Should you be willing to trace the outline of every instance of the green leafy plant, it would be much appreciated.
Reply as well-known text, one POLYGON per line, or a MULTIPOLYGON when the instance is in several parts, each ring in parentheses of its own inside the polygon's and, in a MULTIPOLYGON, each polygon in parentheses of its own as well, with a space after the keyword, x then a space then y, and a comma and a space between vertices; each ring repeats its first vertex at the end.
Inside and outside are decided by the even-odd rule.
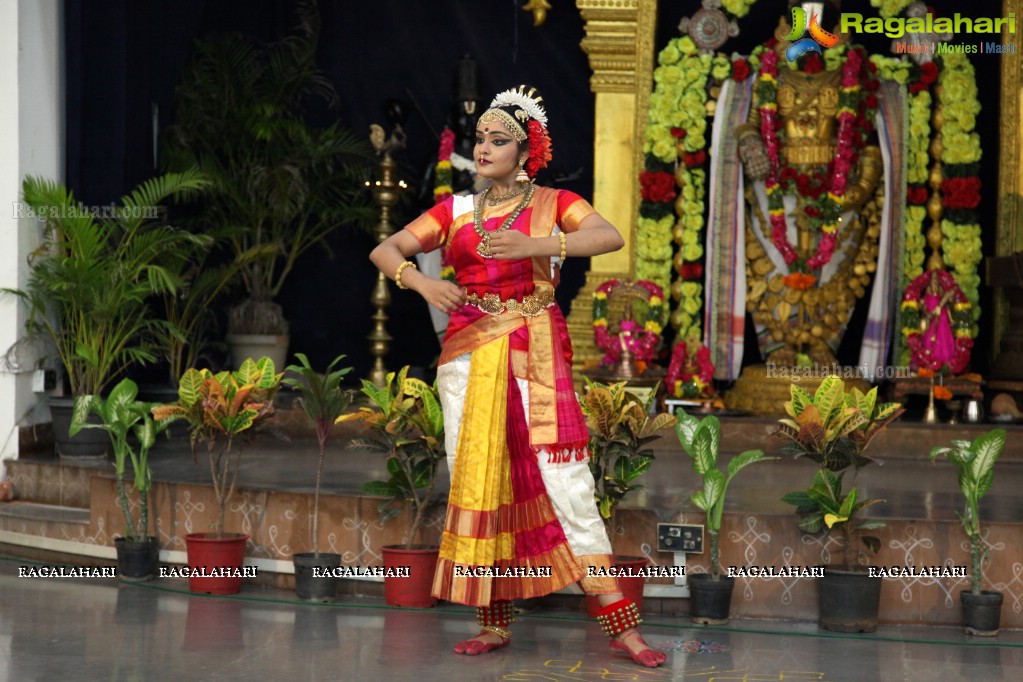
POLYGON ((368 139, 336 125, 315 128, 304 121, 304 107, 315 99, 334 107, 339 97, 324 73, 315 66, 320 21, 312 3, 301 3, 297 31, 265 47, 242 35, 213 35, 199 41, 176 94, 177 106, 174 123, 168 129, 164 151, 170 168, 197 166, 209 175, 212 184, 201 200, 199 221, 204 230, 224 228, 248 298, 229 312, 229 333, 287 334, 287 325, 279 305, 273 302, 301 255, 316 245, 328 248, 324 239, 342 224, 352 221, 370 225, 374 215, 364 183, 373 158, 368 139))
POLYGON ((396 373, 388 373, 383 387, 363 379, 361 391, 369 403, 357 411, 341 416, 337 421, 358 421, 370 428, 371 435, 352 439, 348 446, 350 450, 385 454, 389 479, 365 483, 361 488, 366 493, 385 497, 379 508, 381 518, 386 521, 400 513, 400 507, 391 503, 397 502, 411 505, 413 519, 408 529, 406 548, 410 548, 425 518, 425 513, 435 499, 434 491, 438 464, 445 458, 444 423, 437 388, 407 375, 409 367, 405 366, 396 373))
POLYGON ((352 401, 352 392, 341 388, 343 377, 351 371, 352 367, 334 368, 347 356, 339 355, 328 366, 322 376, 313 370, 307 357, 302 353, 295 353, 301 365, 288 365, 287 370, 295 376, 286 376, 281 382, 299 392, 298 405, 314 424, 319 448, 319 454, 315 485, 312 530, 312 543, 314 556, 319 556, 318 515, 321 483, 327 443, 333 426, 337 419, 345 413, 352 401))
POLYGON ((710 415, 700 420, 680 409, 676 413, 676 434, 683 449, 690 458, 693 470, 702 477, 702 486, 692 494, 691 499, 695 506, 705 512, 706 518, 705 524, 709 538, 711 575, 711 580, 721 580, 719 537, 728 486, 739 471, 754 463, 780 458, 765 456, 761 450, 747 450, 729 460, 724 471, 719 468, 720 423, 716 416, 710 415))
MULTIPOLYGON (((846 393, 843 381, 835 375, 825 378, 813 395, 793 383, 790 388, 791 400, 784 403, 788 418, 782 419, 777 434, 790 442, 782 449, 788 454, 812 459, 818 466, 810 489, 788 493, 781 499, 795 507, 800 519, 799 527, 809 534, 838 528, 844 533, 843 566, 846 571, 854 570, 853 535, 865 530, 881 528, 885 524, 877 520, 857 521, 857 515, 866 508, 884 501, 879 499, 861 499, 854 483, 859 470, 874 461, 863 452, 877 434, 904 411, 900 403, 876 403, 877 387, 872 388, 866 394, 855 388, 846 393), (843 493, 844 477, 851 470, 854 485, 847 492, 843 493)), ((860 535, 861 542, 875 554, 880 548, 880 540, 875 536, 860 535)))
POLYGON ((124 378, 114 387, 106 399, 94 394, 76 397, 70 432, 72 437, 84 428, 100 428, 108 433, 113 448, 116 479, 119 501, 125 520, 124 538, 133 542, 144 542, 148 536, 148 510, 149 494, 152 484, 152 473, 148 458, 149 451, 155 443, 155 437, 167 427, 168 422, 156 422, 150 414, 153 404, 137 400, 138 387, 132 380, 124 378), (138 494, 139 512, 137 518, 131 511, 126 478, 128 461, 131 463, 133 485, 138 494), (95 414, 102 422, 97 424, 88 422, 89 414, 95 414))
POLYGON ((645 402, 626 388, 626 381, 608 385, 587 380, 586 391, 579 402, 590 433, 589 447, 590 455, 589 466, 595 482, 595 499, 598 510, 607 525, 614 529, 614 517, 618 506, 628 493, 643 487, 635 481, 648 471, 654 460, 653 450, 645 447, 657 438, 657 433, 674 425, 675 419, 665 412, 651 416, 657 391, 653 389, 645 402))
POLYGON ((952 447, 934 447, 930 454, 932 461, 942 455, 957 468, 959 486, 965 501, 963 512, 958 515, 971 544, 971 593, 981 595, 982 562, 986 557, 981 534, 979 502, 989 490, 994 478, 994 466, 1006 443, 1006 430, 998 428, 985 433, 971 441, 953 440, 952 447))
POLYGON ((189 369, 182 375, 179 385, 179 401, 175 404, 153 406, 152 415, 158 421, 179 419, 188 423, 193 456, 199 443, 206 444, 213 487, 219 510, 215 533, 223 536, 226 508, 235 491, 242 453, 242 448, 234 442, 242 435, 255 433, 265 426, 274 412, 273 399, 280 386, 282 375, 275 373, 273 361, 264 356, 259 360, 245 359, 237 371, 225 371, 214 373, 207 369, 189 369))
POLYGON ((163 258, 164 266, 181 285, 174 289, 161 292, 162 314, 168 325, 157 334, 157 348, 167 362, 170 381, 175 384, 187 368, 199 366, 200 358, 212 347, 211 333, 214 323, 216 307, 221 298, 232 290, 237 283, 241 263, 236 260, 222 264, 215 264, 216 257, 211 246, 219 242, 221 231, 211 230, 203 233, 210 240, 199 248, 183 249, 167 252, 163 258))
POLYGON ((165 254, 209 246, 209 239, 165 224, 154 217, 160 204, 172 197, 189 195, 207 186, 207 179, 194 169, 149 179, 120 200, 110 216, 81 205, 62 183, 27 176, 23 184, 24 202, 44 223, 44 244, 30 256, 30 273, 25 289, 4 289, 22 299, 29 309, 26 340, 43 338, 51 342, 63 366, 73 395, 100 394, 132 364, 154 362, 160 334, 176 333, 167 321, 154 318, 149 308, 151 295, 176 292, 182 285, 182 280, 164 266, 165 254))

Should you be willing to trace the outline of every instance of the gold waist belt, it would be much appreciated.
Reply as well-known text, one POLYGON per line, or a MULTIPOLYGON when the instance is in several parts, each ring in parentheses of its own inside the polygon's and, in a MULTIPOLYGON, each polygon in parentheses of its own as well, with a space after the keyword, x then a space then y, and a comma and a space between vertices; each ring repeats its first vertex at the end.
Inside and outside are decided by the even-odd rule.
POLYGON ((502 301, 498 295, 493 293, 488 293, 481 296, 471 293, 466 296, 467 303, 476 307, 483 312, 492 315, 498 315, 508 312, 516 312, 525 317, 534 317, 556 304, 553 289, 544 289, 537 293, 525 296, 521 301, 510 299, 502 301))

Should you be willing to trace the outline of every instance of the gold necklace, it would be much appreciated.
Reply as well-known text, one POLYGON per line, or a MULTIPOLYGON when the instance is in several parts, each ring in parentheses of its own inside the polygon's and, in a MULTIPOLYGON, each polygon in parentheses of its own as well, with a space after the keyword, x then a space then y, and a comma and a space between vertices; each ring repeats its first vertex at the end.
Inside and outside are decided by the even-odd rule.
POLYGON ((507 230, 529 203, 535 191, 535 185, 530 182, 523 199, 505 219, 497 229, 492 232, 487 232, 483 227, 482 215, 484 203, 488 198, 490 191, 490 187, 486 188, 481 195, 478 203, 474 209, 473 222, 475 231, 482 240, 477 247, 478 254, 484 258, 489 259, 493 257, 491 252, 490 241, 492 235, 507 230))
POLYGON ((528 189, 531 183, 519 183, 518 187, 503 195, 494 195, 488 197, 488 201, 491 206, 496 205, 502 202, 525 193, 528 189))

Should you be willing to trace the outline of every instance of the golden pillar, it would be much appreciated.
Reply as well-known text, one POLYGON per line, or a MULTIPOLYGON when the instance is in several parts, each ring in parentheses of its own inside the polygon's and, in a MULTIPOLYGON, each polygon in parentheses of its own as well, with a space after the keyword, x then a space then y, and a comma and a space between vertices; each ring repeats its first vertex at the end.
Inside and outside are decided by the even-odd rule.
POLYGON ((639 192, 638 175, 643 165, 643 143, 649 97, 652 87, 656 3, 648 0, 575 0, 582 15, 586 34, 581 44, 592 68, 591 89, 595 96, 594 180, 593 206, 607 219, 618 228, 625 240, 625 246, 619 251, 592 258, 584 286, 573 301, 567 323, 574 350, 576 370, 595 365, 603 355, 595 345, 592 324, 592 297, 597 285, 609 279, 631 279, 634 273, 635 234, 639 192))
MULTIPOLYGON (((1005 257, 1023 250, 1023 173, 1020 168, 1023 160, 1023 53, 1016 52, 999 55, 1001 66, 1001 85, 998 139, 999 157, 997 224, 995 250, 995 257, 1005 257)), ((994 321, 991 347, 992 357, 997 357, 1000 351, 1002 338, 1009 326, 1009 305, 1004 291, 996 286, 994 293, 994 321)), ((1023 11, 1023 0, 1003 0, 1002 16, 1020 16, 1023 11)), ((1004 30, 1001 36, 1002 43, 1016 42, 1016 36, 1004 30)), ((993 159, 981 162, 991 163, 993 159)))

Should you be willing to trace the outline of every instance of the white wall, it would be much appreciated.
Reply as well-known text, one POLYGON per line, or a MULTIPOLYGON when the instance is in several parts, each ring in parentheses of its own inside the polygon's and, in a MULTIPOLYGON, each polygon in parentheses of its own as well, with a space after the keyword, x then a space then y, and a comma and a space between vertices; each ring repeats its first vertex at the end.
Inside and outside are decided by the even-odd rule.
MULTIPOLYGON (((16 218, 22 178, 30 174, 64 180, 63 4, 61 0, 0 0, 0 27, 5 27, 9 34, 0 39, 0 198, 0 287, 22 287, 27 279, 26 257, 39 245, 39 227, 33 220, 16 218)), ((19 427, 50 420, 45 404, 31 389, 31 376, 37 361, 30 348, 8 357, 14 361, 0 366, 0 479, 3 475, 2 460, 17 457, 19 427)), ((22 335, 25 318, 25 308, 10 296, 0 294, 0 354, 11 347, 22 335)))

